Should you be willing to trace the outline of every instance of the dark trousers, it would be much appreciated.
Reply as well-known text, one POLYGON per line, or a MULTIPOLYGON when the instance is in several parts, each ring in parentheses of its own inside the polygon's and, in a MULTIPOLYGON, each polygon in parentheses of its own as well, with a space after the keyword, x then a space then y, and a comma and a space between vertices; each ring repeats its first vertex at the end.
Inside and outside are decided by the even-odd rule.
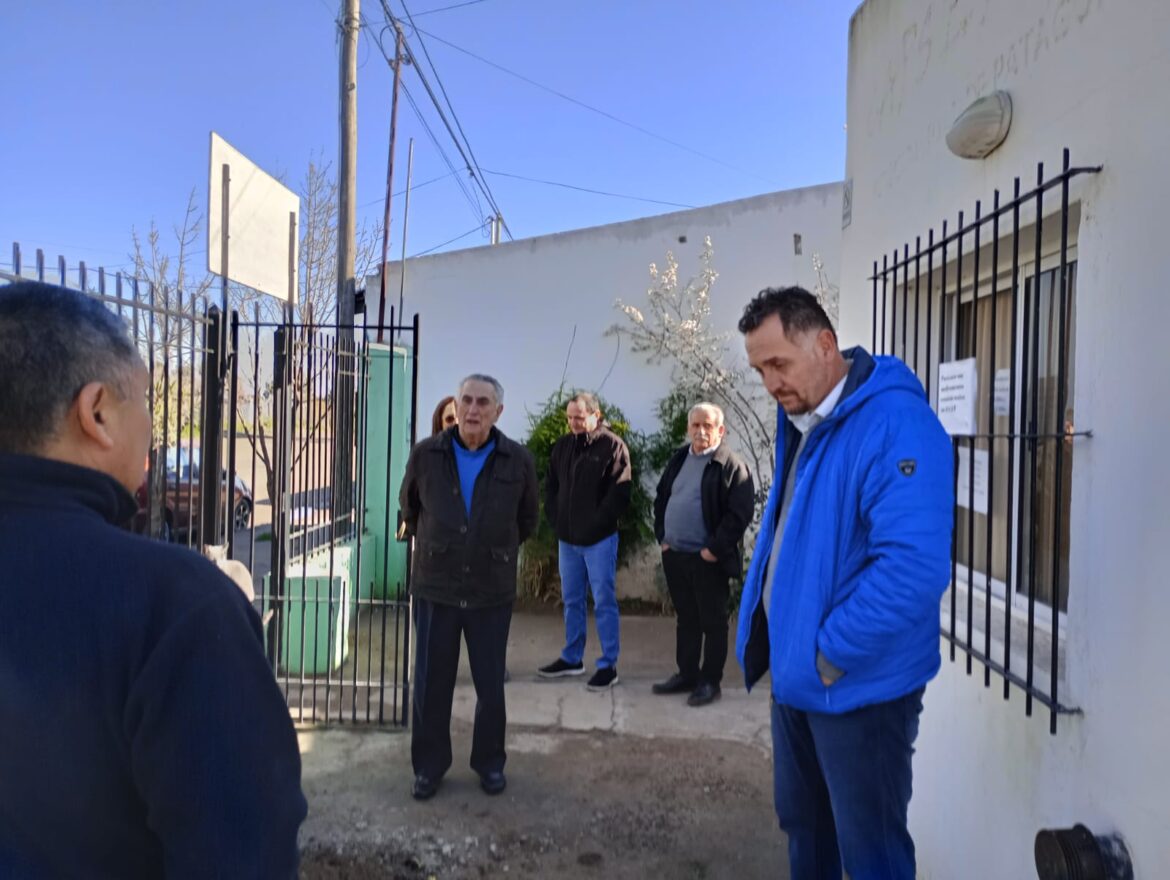
POLYGON ((720 685, 728 650, 728 617, 729 579, 717 563, 708 563, 697 553, 669 550, 663 552, 663 566, 668 587, 677 615, 676 640, 676 657, 679 673, 688 680, 720 685))
POLYGON ((464 608, 436 603, 415 597, 414 602, 416 652, 411 753, 414 772, 438 781, 453 763, 450 730, 453 696, 459 662, 461 636, 466 640, 470 668, 477 699, 470 766, 481 775, 502 770, 506 761, 505 746, 506 717, 504 680, 506 649, 512 611, 512 603, 485 608, 464 608))
POLYGON ((787 834, 791 880, 841 880, 843 866, 853 880, 914 880, 916 855, 906 822, 912 787, 911 757, 918 730, 924 688, 903 697, 837 715, 801 711, 772 702, 775 806, 781 829, 787 834))

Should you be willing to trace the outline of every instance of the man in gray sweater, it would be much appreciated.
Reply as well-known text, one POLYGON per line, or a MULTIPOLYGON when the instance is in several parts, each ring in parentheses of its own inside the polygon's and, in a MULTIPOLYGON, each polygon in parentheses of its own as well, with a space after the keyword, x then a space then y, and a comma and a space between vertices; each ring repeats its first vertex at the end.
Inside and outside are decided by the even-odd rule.
POLYGON ((693 406, 688 415, 689 444, 679 449, 669 462, 658 485, 655 502, 655 535, 661 546, 664 572, 677 616, 676 645, 677 672, 664 682, 653 685, 654 694, 689 693, 688 705, 703 706, 721 697, 720 685, 727 652, 729 578, 742 576, 742 538, 754 511, 754 484, 746 464, 722 443, 725 430, 722 408, 706 402, 693 406))

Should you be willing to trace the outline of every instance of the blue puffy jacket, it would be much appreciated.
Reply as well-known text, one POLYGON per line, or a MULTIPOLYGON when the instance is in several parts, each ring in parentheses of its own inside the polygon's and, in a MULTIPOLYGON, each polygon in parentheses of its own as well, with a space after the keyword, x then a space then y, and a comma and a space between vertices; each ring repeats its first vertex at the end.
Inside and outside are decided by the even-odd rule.
POLYGON ((775 700, 798 709, 836 714, 902 696, 926 684, 939 669, 939 602, 949 582, 954 499, 953 445, 930 407, 917 377, 896 357, 873 357, 858 347, 843 354, 853 362, 840 400, 831 415, 811 431, 799 461, 790 469, 796 481, 766 616, 762 607, 763 581, 774 538, 786 456, 799 442, 799 434, 778 407, 776 458, 779 478, 774 480, 744 587, 737 636, 737 653, 749 688, 770 669, 775 700), (817 649, 845 674, 830 687, 824 686, 816 668, 817 649))

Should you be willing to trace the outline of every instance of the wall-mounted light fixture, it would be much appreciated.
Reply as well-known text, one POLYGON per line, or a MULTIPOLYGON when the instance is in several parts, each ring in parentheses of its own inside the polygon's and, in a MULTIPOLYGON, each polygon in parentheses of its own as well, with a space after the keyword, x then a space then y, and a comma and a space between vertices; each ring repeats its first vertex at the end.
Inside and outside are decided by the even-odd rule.
POLYGON ((1008 92, 1000 90, 976 100, 959 115, 946 135, 946 143, 951 152, 962 158, 981 159, 993 152, 1007 137, 1012 121, 1012 101, 1008 92))

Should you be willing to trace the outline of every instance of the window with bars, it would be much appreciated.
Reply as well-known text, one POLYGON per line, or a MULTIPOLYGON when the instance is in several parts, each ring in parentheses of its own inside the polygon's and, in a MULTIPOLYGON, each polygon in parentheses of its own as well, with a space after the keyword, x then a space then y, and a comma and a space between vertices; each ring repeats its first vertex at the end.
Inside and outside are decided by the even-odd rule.
POLYGON ((1073 404, 1075 397, 1078 202, 1073 195, 1073 180, 1101 168, 1071 166, 1067 149, 1061 172, 1047 179, 1038 164, 1035 188, 1022 192, 1019 177, 1008 201, 996 190, 990 212, 976 201, 973 219, 960 211, 954 228, 945 221, 937 238, 934 230, 873 263, 873 351, 901 357, 919 376, 934 407, 944 395, 948 410, 962 415, 943 420, 952 434, 957 472, 951 583, 941 608, 942 636, 949 642, 952 661, 962 656, 969 675, 981 664, 985 686, 1000 676, 1005 700, 1015 685, 1023 690, 1028 715, 1036 701, 1049 708, 1052 733, 1060 714, 1080 711, 1060 702, 1063 661, 1061 642, 1070 596, 1076 601, 1076 585, 1070 574, 1071 488, 1075 446, 1091 434, 1076 423, 1073 404))

